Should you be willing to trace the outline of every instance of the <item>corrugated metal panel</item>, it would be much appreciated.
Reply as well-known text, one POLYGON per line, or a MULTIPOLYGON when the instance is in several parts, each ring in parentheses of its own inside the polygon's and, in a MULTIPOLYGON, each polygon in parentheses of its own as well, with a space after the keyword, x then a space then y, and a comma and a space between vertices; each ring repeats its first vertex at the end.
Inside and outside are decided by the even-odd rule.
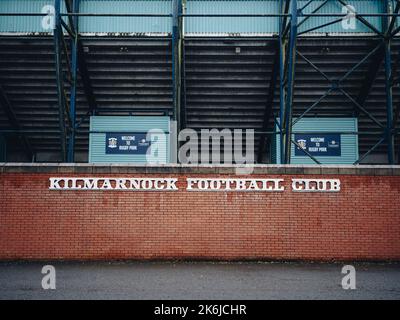
MULTIPOLYGON (((279 18, 265 18, 255 17, 251 18, 241 17, 217 17, 213 18, 207 17, 189 17, 185 19, 185 32, 190 33, 269 33, 278 32, 279 28, 279 18)), ((279 12, 279 1, 275 0, 271 0, 231 1, 210 0, 208 1, 198 0, 187 0, 187 14, 262 14, 275 13, 279 12)))
MULTIPOLYGON (((199 34, 236 33, 277 33, 279 29, 278 18, 252 18, 238 17, 234 18, 224 17, 206 18, 190 17, 185 19, 185 32, 199 34)), ((80 22, 80 31, 87 33, 112 33, 116 32, 129 33, 170 33, 172 28, 170 17, 81 17, 80 22)), ((279 0, 251 0, 247 1, 233 0, 188 0, 186 5, 188 14, 246 14, 279 13, 279 0)), ((172 14, 172 0, 81 0, 81 13, 153 13, 172 14)), ((0 17, 0 32, 50 32, 42 27, 42 17, 0 17)), ((0 12, 34 12, 39 13, 45 5, 52 4, 55 1, 43 0, 0 0, 0 12)), ((373 0, 350 0, 346 3, 355 7, 357 12, 366 13, 384 12, 383 1, 373 0)), ((317 30, 314 32, 345 33, 368 33, 372 31, 360 22, 356 20, 356 29, 343 29, 341 22, 317 30)), ((300 32, 336 19, 332 17, 312 17, 300 27, 300 32)), ((331 0, 317 13, 342 13, 342 6, 337 0, 331 0)), ((368 21, 377 28, 381 30, 381 19, 377 17, 367 17, 368 21)), ((321 4, 324 0, 315 0, 304 12, 310 12, 321 4)), ((304 6, 309 0, 298 0, 298 7, 304 6)))
MULTIPOLYGON (((51 32, 49 30, 45 30, 42 26, 42 17, 12 16, 7 17, 1 16, 0 19, 0 32, 51 32)), ((54 1, 44 0, 0 0, 0 12, 7 13, 5 12, 18 13, 41 13, 43 7, 54 4, 54 1)), ((63 2, 62 7, 62 12, 65 12, 65 7, 63 2)))
MULTIPOLYGON (((384 7, 384 1, 370 0, 350 0, 345 2, 351 6, 353 6, 358 13, 380 13, 385 12, 384 7)), ((332 33, 373 33, 373 31, 363 24, 363 23, 356 19, 355 22, 355 29, 345 29, 341 21, 337 23, 314 31, 314 33, 319 33, 323 32, 332 33)), ((299 28, 299 32, 307 30, 311 28, 316 27, 335 20, 339 17, 312 17, 299 28)), ((343 7, 337 0, 331 0, 315 13, 322 14, 328 14, 330 13, 341 14, 343 7)), ((366 20, 379 30, 381 30, 382 22, 380 17, 365 17, 366 20)), ((310 13, 324 2, 323 0, 315 0, 307 7, 304 13, 310 13)), ((298 7, 302 7, 310 0, 298 0, 298 7)), ((299 17, 299 23, 303 18, 304 17, 299 17)))
MULTIPOLYGON (((93 116, 90 120, 90 130, 93 131, 120 132, 146 132, 152 129, 158 129, 169 133, 169 117, 165 116, 137 116, 133 117, 121 116, 93 116)), ((139 155, 109 154, 105 154, 105 147, 106 133, 90 133, 89 142, 89 163, 121 163, 125 162, 138 163, 146 163, 146 155, 139 155)), ((165 146, 159 146, 158 151, 160 155, 166 155, 160 159, 160 162, 165 163, 169 162, 169 134, 167 134, 167 140, 165 146)))
MULTIPOLYGON (((171 32, 171 18, 167 17, 83 17, 79 19, 80 28, 80 32, 90 33, 117 32, 142 33, 166 33, 171 32)), ((80 13, 149 13, 170 14, 172 11, 172 0, 144 0, 140 1, 134 0, 81 0, 80 13)), ((42 28, 42 17, 11 16, 11 17, 0 17, 0 32, 50 32, 42 28)), ((0 0, 0 12, 40 13, 44 6, 54 4, 54 0, 0 0)), ((65 7, 63 2, 62 12, 65 12, 65 7)))
MULTIPOLYGON (((293 132, 331 132, 329 133, 337 132, 341 133, 358 131, 357 118, 303 118, 293 126, 293 132)), ((323 164, 353 164, 358 158, 358 139, 356 135, 342 134, 341 137, 341 157, 336 157, 324 156, 315 158, 323 164)), ((291 152, 291 164, 316 164, 309 156, 295 156, 295 145, 292 143, 291 152)), ((273 143, 275 154, 272 154, 272 159, 276 159, 276 163, 280 163, 280 137, 277 133, 275 143, 273 143)))
MULTIPOLYGON (((112 32, 157 33, 170 33, 172 29, 171 18, 167 17, 82 17, 80 20, 80 31, 89 33, 100 32, 112 32)), ((85 0, 81 2, 81 13, 143 13, 171 14, 172 10, 172 0, 146 0, 142 1, 132 0, 85 0)))

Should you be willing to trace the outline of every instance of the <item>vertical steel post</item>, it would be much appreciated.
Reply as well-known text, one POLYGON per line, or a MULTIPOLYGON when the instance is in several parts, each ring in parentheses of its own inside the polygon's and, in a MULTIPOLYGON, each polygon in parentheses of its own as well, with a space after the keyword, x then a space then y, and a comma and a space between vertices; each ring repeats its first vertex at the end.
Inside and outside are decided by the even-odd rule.
MULTIPOLYGON (((71 77, 72 85, 71 83, 70 102, 70 110, 71 128, 69 137, 68 152, 68 162, 74 162, 75 158, 75 140, 76 118, 76 104, 77 82, 77 76, 78 56, 77 52, 78 48, 78 18, 79 17, 75 16, 72 18, 73 26, 70 26, 74 33, 74 38, 71 38, 71 77)), ((73 13, 79 13, 79 8, 80 0, 73 0, 73 13)))
POLYGON ((55 23, 54 34, 55 56, 56 77, 57 85, 58 106, 59 112, 60 141, 61 157, 61 161, 64 162, 66 161, 66 139, 65 116, 65 103, 63 95, 64 91, 62 74, 63 70, 62 68, 61 47, 61 41, 62 31, 60 9, 61 11, 61 0, 55 0, 54 6, 55 8, 55 23))
POLYGON ((284 145, 285 149, 284 156, 284 163, 289 165, 291 156, 291 143, 292 121, 292 115, 293 93, 294 87, 295 69, 296 55, 297 33, 297 0, 291 0, 290 34, 288 46, 288 65, 286 78, 287 86, 285 101, 284 130, 284 145))
MULTIPOLYGON (((280 146, 280 164, 284 163, 284 145, 283 124, 283 120, 285 116, 285 93, 286 95, 285 86, 285 73, 286 49, 284 32, 286 28, 287 19, 286 15, 285 17, 280 16, 279 27, 279 62, 280 88, 280 101, 279 124, 280 146)), ((290 0, 280 0, 279 4, 280 6, 280 14, 286 14, 290 0)))
MULTIPOLYGON (((386 98, 387 118, 386 131, 386 135, 388 158, 388 164, 394 164, 394 135, 392 131, 393 127, 393 105, 392 78, 392 71, 391 42, 392 38, 390 34, 390 27, 391 23, 388 22, 392 19, 388 16, 389 17, 382 17, 383 21, 383 25, 386 36, 385 43, 385 78, 386 98)), ((391 14, 391 6, 389 0, 385 0, 386 12, 391 14)))
POLYGON ((181 64, 182 54, 181 50, 182 48, 182 41, 181 43, 182 35, 182 17, 181 17, 183 10, 182 0, 173 0, 172 42, 172 72, 173 94, 173 119, 176 123, 177 134, 176 139, 178 136, 179 132, 181 129, 181 78, 182 62, 181 64))

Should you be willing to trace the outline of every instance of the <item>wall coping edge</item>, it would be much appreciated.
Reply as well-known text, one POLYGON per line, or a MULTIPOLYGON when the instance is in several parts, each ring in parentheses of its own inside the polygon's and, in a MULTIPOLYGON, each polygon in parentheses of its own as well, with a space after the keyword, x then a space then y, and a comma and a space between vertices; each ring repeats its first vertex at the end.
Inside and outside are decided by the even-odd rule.
MULTIPOLYGON (((237 169, 243 167, 238 165, 202 165, 180 164, 150 165, 126 164, 104 164, 70 163, 0 163, 0 173, 71 173, 94 174, 107 173, 111 174, 122 173, 128 174, 133 173, 145 173, 180 174, 184 173, 201 174, 237 174, 237 169)), ((383 176, 400 176, 400 165, 296 165, 267 165, 257 164, 246 166, 254 168, 251 174, 290 174, 321 175, 360 175, 383 176)))

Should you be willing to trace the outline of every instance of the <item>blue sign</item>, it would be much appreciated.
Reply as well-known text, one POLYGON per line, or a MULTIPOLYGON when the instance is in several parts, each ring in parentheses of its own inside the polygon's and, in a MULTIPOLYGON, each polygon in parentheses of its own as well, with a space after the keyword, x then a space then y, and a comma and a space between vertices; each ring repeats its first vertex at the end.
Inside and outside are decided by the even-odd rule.
POLYGON ((295 134, 294 138, 296 143, 300 146, 295 146, 295 156, 306 156, 306 153, 302 150, 306 150, 310 155, 315 156, 341 156, 341 138, 340 134, 323 134, 319 135, 309 134, 295 134))
POLYGON ((146 133, 115 133, 117 134, 111 133, 106 133, 106 151, 105 149, 106 154, 136 154, 145 155, 147 152, 147 150, 151 143, 150 140, 146 140, 146 133))

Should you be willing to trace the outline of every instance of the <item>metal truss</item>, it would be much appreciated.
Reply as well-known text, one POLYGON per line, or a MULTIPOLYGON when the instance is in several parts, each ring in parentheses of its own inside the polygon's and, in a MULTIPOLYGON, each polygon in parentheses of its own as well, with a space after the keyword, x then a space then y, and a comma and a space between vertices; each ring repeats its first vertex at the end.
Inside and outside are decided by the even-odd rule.
MULTIPOLYGON (((369 29, 376 34, 379 40, 376 46, 362 59, 338 80, 333 80, 296 48, 296 40, 300 35, 308 33, 342 21, 345 14, 318 14, 319 10, 332 0, 325 0, 310 13, 305 15, 304 11, 314 0, 309 1, 299 9, 297 0, 281 0, 281 13, 290 13, 290 20, 281 17, 280 38, 280 72, 281 76, 280 91, 281 95, 280 104, 280 123, 277 123, 281 139, 281 162, 289 165, 291 157, 291 145, 298 145, 292 138, 292 127, 333 92, 338 92, 344 95, 355 107, 358 111, 363 113, 382 130, 378 137, 378 141, 363 155, 355 163, 356 165, 377 148, 383 141, 387 143, 388 164, 394 164, 395 160, 394 153, 394 138, 397 133, 395 126, 396 122, 393 115, 393 96, 392 89, 393 83, 391 41, 400 30, 399 27, 394 29, 396 18, 399 14, 400 2, 396 0, 396 7, 392 9, 389 0, 383 0, 386 10, 384 14, 375 14, 365 15, 354 13, 354 17, 369 29), (329 89, 294 120, 292 119, 293 109, 293 93, 295 81, 294 67, 297 58, 303 60, 330 83, 329 89), (382 62, 384 62, 385 72, 386 110, 387 117, 385 126, 363 107, 382 62), (372 62, 359 95, 356 99, 348 94, 342 86, 342 82, 346 79, 360 66, 372 57, 372 62), (298 27, 312 17, 331 17, 336 18, 331 21, 298 33, 298 27), (379 16, 383 19, 382 32, 366 20, 365 16, 379 16)), ((320 163, 306 151, 300 148, 308 156, 317 163, 320 163)), ((342 0, 335 0, 343 6, 347 6, 346 2, 342 0)))
MULTIPOLYGON (((343 6, 347 6, 346 0, 324 0, 309 13, 304 12, 317 0, 309 0, 301 8, 298 0, 278 0, 280 11, 275 14, 185 14, 185 0, 173 0, 172 14, 152 14, 128 13, 113 14, 79 13, 79 0, 54 0, 55 8, 55 21, 54 38, 60 135, 60 147, 63 161, 74 162, 75 136, 79 126, 88 116, 96 113, 96 102, 86 64, 83 47, 79 37, 78 18, 83 16, 92 17, 156 17, 172 19, 171 41, 172 59, 172 72, 173 118, 177 123, 177 128, 181 129, 186 127, 185 88, 184 20, 193 17, 249 17, 265 19, 279 18, 279 31, 276 42, 276 50, 263 123, 261 134, 261 145, 258 160, 260 162, 265 151, 267 137, 276 134, 275 130, 267 131, 271 116, 275 117, 274 123, 280 136, 281 163, 289 164, 291 157, 291 145, 299 146, 293 139, 293 126, 333 92, 339 92, 347 98, 357 112, 365 114, 381 131, 377 137, 377 142, 363 155, 357 160, 355 164, 360 162, 380 145, 386 141, 388 162, 393 165, 395 161, 394 141, 395 135, 399 134, 397 127, 399 116, 399 106, 394 115, 392 86, 400 82, 392 68, 392 40, 400 30, 400 26, 396 26, 396 18, 400 16, 400 0, 396 0, 394 9, 391 0, 383 0, 386 9, 385 13, 364 14, 354 12, 354 17, 376 35, 377 41, 371 51, 339 79, 332 79, 317 66, 304 54, 297 49, 298 38, 302 35, 341 22, 347 14, 322 14, 318 12, 330 2, 334 1, 343 6), (301 59, 315 71, 325 78, 330 85, 326 92, 313 103, 299 116, 293 119, 294 102, 293 98, 296 79, 295 68, 297 59, 301 59), (386 118, 385 124, 374 117, 364 106, 371 88, 383 63, 385 71, 386 118), (369 60, 372 60, 358 96, 354 98, 342 87, 342 83, 358 68, 369 60), (89 111, 86 117, 76 120, 78 74, 80 75, 85 95, 89 105, 89 111), (312 17, 331 17, 332 21, 299 32, 299 27, 312 17), (273 103, 275 96, 275 89, 279 82, 279 115, 273 115, 273 103), (381 31, 369 22, 366 17, 381 17, 383 22, 381 31), (65 3, 66 13, 61 12, 61 3, 65 3), (68 22, 63 21, 66 16, 68 22)), ((1 13, 0 16, 44 16, 39 13, 1 13)), ((307 156, 319 163, 312 155, 302 149, 307 156)), ((394 69, 400 62, 395 61, 394 69)))
POLYGON ((59 109, 60 142, 61 148, 61 157, 63 161, 74 162, 75 144, 75 137, 77 129, 82 121, 77 121, 76 111, 77 103, 78 69, 83 86, 84 92, 89 105, 89 110, 92 115, 96 110, 96 100, 93 91, 85 60, 83 47, 79 37, 78 19, 80 0, 64 0, 65 6, 67 12, 68 24, 63 19, 61 13, 61 6, 62 0, 55 0, 55 24, 54 35, 57 90, 59 109), (69 94, 67 94, 66 89, 65 80, 69 85, 69 94), (63 56, 66 66, 66 72, 64 72, 63 63, 63 56), (67 40, 64 30, 69 35, 67 40), (70 46, 66 45, 69 40, 70 46))

